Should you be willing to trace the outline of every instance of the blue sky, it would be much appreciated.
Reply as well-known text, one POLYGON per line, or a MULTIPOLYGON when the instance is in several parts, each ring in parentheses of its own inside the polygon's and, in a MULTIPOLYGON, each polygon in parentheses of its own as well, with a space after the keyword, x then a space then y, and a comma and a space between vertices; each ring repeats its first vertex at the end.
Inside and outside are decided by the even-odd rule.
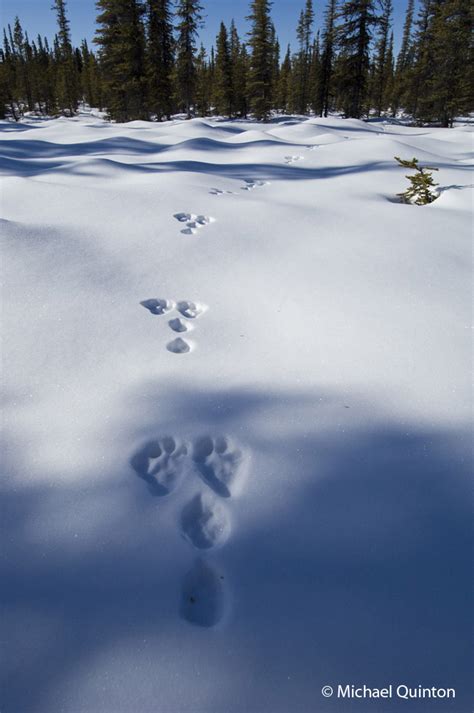
MULTIPOLYGON (((51 37, 55 31, 55 17, 50 8, 52 0, 0 0, 2 26, 13 22, 14 16, 19 15, 23 27, 27 30, 31 38, 39 34, 51 37)), ((201 31, 201 38, 207 48, 214 44, 220 21, 227 23, 234 17, 241 37, 247 29, 245 18, 248 13, 249 0, 202 0, 206 22, 205 28, 201 31)), ((293 48, 296 44, 295 30, 299 14, 304 4, 304 0, 274 0, 272 13, 282 49, 290 42, 293 48)), ((75 45, 79 44, 82 38, 93 39, 96 13, 95 0, 67 0, 68 15, 71 23, 72 38, 75 45)), ((406 4, 406 0, 394 0, 394 20, 395 46, 399 45, 406 4)), ((316 22, 320 27, 326 0, 315 0, 316 22)))

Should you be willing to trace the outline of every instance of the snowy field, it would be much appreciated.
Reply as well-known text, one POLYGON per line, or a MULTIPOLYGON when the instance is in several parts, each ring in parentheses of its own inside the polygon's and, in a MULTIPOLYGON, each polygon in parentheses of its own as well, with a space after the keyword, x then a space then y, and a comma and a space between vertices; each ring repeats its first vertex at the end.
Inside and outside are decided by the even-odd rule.
POLYGON ((3 545, 4 657, 3 713, 389 713, 469 710, 469 543, 471 271, 472 129, 462 123, 451 131, 352 120, 280 118, 266 124, 209 120, 115 124, 84 114, 76 119, 1 121, 4 411, 3 545), (324 699, 320 687, 341 683, 383 687, 388 683, 456 688, 456 700, 367 701, 324 699), (394 197, 408 185, 394 155, 437 166, 440 198, 426 207, 402 205, 394 197))

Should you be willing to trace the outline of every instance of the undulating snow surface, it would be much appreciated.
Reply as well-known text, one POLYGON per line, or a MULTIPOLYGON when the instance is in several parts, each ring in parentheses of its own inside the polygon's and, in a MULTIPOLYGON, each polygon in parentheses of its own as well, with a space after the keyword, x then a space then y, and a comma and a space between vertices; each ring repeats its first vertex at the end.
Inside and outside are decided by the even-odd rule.
POLYGON ((3 582, 5 608, 2 713, 299 713, 468 710, 469 408, 470 306, 471 132, 467 124, 448 131, 337 119, 280 118, 266 124, 210 120, 114 124, 86 115, 72 120, 1 122, 4 383, 3 582), (391 683, 456 688, 456 700, 369 701, 324 699, 320 687, 341 683, 382 687, 391 683), (408 185, 394 155, 437 166, 440 198, 427 207, 401 205, 394 196, 408 185))

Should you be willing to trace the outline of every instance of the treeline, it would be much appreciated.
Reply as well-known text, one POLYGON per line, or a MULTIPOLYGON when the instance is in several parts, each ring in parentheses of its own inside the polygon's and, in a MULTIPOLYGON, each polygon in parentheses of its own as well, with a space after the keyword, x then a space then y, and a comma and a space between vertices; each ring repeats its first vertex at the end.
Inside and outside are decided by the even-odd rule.
POLYGON ((324 115, 336 111, 355 118, 398 114, 402 110, 418 123, 436 122, 450 127, 455 117, 474 110, 473 85, 472 12, 470 0, 421 0, 415 10, 414 0, 408 0, 400 50, 395 57, 392 27, 393 0, 327 0, 322 28, 315 28, 313 0, 304 0, 297 27, 297 48, 293 53, 289 46, 282 54, 271 13, 272 0, 251 0, 248 19, 250 29, 244 41, 233 22, 228 27, 222 22, 214 45, 209 52, 197 40, 205 18, 199 0, 97 0, 96 52, 83 40, 79 48, 73 47, 65 0, 54 0, 58 30, 51 44, 39 36, 32 42, 17 19, 4 32, 0 61, 0 114, 18 119, 26 110, 51 115, 73 115, 82 101, 94 107, 105 108, 110 118, 117 121, 144 120, 165 120, 178 113, 194 116, 218 115, 267 119, 272 112, 324 115))

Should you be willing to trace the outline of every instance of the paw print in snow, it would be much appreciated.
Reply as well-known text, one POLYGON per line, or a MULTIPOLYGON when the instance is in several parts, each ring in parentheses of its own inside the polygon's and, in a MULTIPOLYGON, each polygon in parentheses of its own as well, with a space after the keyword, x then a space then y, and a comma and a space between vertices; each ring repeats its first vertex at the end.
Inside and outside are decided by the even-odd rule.
POLYGON ((186 460, 187 448, 184 443, 179 443, 174 437, 165 437, 159 440, 150 441, 135 454, 131 460, 131 464, 137 475, 147 483, 150 493, 155 496, 166 496, 177 486, 183 472, 186 460))

